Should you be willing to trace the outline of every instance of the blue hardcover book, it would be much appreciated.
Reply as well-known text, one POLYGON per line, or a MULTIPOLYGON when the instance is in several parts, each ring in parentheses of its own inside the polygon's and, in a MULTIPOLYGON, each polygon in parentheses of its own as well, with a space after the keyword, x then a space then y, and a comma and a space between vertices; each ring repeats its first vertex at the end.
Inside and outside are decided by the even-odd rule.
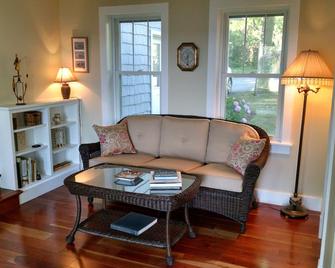
POLYGON ((120 218, 111 224, 111 229, 119 231, 138 236, 151 227, 156 223, 157 223, 157 218, 133 212, 131 212, 126 215, 120 218))

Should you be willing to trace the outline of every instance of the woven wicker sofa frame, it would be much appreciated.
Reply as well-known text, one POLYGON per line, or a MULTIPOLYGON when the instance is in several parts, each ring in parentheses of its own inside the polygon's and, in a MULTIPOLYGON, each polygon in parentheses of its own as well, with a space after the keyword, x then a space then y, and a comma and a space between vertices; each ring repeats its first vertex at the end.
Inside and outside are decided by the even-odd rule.
MULTIPOLYGON (((195 208, 217 213, 233 220, 240 224, 240 232, 244 233, 246 228, 246 224, 250 208, 253 202, 255 207, 254 192, 255 185, 260 173, 266 162, 269 154, 270 146, 269 136, 267 134, 262 128, 250 124, 240 123, 253 127, 258 133, 260 137, 266 139, 266 143, 262 153, 258 159, 250 163, 247 167, 243 179, 242 192, 235 192, 211 188, 205 187, 201 187, 198 193, 189 206, 195 208)), ((100 142, 95 143, 81 144, 79 148, 83 164, 84 169, 89 169, 89 160, 93 158, 101 155, 100 146, 100 142)), ((212 120, 214 118, 186 115, 174 115, 167 114, 159 116, 169 116, 181 118, 204 119, 212 120)), ((219 120, 231 122, 229 120, 219 119, 219 120)), ((120 120, 121 123, 126 117, 120 120)))

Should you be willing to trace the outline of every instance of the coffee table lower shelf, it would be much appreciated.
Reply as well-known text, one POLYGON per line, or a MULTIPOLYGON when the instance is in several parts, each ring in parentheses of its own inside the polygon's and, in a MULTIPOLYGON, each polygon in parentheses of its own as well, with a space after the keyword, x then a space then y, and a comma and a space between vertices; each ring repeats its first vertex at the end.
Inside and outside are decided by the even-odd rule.
MULTIPOLYGON (((114 221, 126 214, 126 212, 108 209, 103 209, 93 214, 79 224, 77 231, 99 236, 113 239, 123 241, 156 247, 163 248, 167 248, 166 235, 166 222, 165 218, 158 218, 157 223, 145 232, 138 236, 133 235, 111 229, 110 224, 114 221)), ((178 242, 182 237, 185 233, 187 229, 187 224, 181 221, 170 220, 168 224, 169 224, 169 231, 170 245, 172 246, 178 242)))

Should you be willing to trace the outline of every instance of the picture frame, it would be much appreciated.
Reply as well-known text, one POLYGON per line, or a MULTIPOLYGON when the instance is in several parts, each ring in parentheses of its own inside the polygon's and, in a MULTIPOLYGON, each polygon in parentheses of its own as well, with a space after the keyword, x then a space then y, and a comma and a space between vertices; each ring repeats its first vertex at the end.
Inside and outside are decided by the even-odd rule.
POLYGON ((72 55, 73 71, 76 72, 87 73, 89 72, 88 59, 88 38, 86 37, 72 37, 72 55))
POLYGON ((193 43, 187 42, 189 43, 182 43, 177 49, 177 66, 183 71, 192 71, 196 69, 198 67, 199 63, 199 50, 197 46, 193 43))

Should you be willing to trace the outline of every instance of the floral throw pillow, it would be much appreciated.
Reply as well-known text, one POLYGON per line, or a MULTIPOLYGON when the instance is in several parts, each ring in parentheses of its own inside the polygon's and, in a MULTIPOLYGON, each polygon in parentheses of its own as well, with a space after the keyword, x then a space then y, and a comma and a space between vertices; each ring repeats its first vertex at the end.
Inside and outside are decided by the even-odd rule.
POLYGON ((125 153, 137 153, 129 137, 127 124, 123 122, 119 124, 108 126, 104 126, 92 125, 99 139, 101 148, 101 156, 107 156, 125 153))
POLYGON ((226 164, 230 166, 240 173, 240 174, 244 175, 246 169, 248 164, 253 161, 257 159, 260 155, 264 148, 266 141, 265 139, 254 139, 243 137, 236 141, 232 146, 229 154, 227 158, 226 164))

